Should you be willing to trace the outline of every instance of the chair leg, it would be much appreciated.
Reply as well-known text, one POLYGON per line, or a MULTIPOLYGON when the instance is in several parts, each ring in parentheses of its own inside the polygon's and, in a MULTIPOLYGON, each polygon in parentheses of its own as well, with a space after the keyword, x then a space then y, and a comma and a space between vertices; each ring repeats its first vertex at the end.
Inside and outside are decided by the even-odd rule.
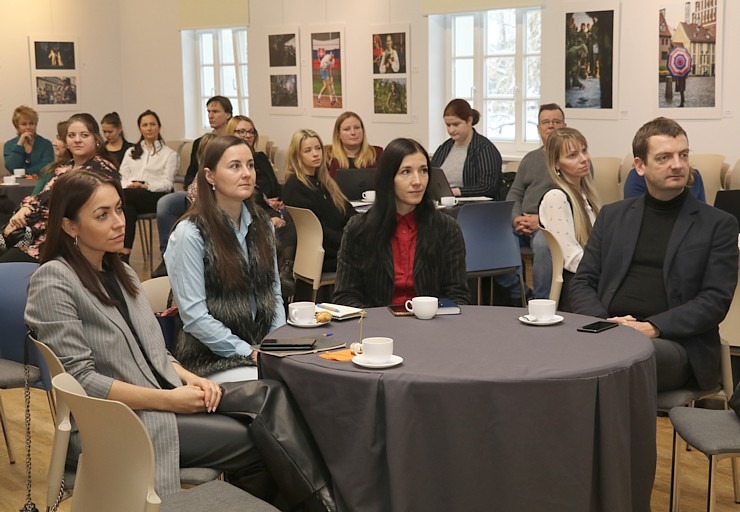
POLYGON ((680 438, 674 428, 673 434, 672 461, 671 471, 670 496, 669 512, 678 512, 679 508, 678 504, 679 496, 679 488, 678 490, 680 465, 679 459, 680 455, 680 438))
POLYGON ((151 218, 148 221, 148 242, 149 270, 152 271, 153 269, 153 224, 151 218))
POLYGON ((49 404, 51 415, 52 420, 55 425, 56 423, 56 403, 54 395, 52 390, 46 391, 47 395, 47 399, 49 404))
POLYGON ((732 463, 733 483, 735 498, 735 503, 740 503, 740 466, 739 468, 740 461, 736 456, 731 459, 732 463))
POLYGON ((522 307, 527 307, 526 291, 524 281, 521 275, 519 274, 518 273, 520 283, 521 297, 522 307))
POLYGON ((6 446, 10 463, 13 464, 16 462, 12 449, 5 420, 5 416, 2 402, 2 398, 0 396, 0 425, 2 428, 6 446))
POLYGON ((318 290, 319 289, 313 289, 312 300, 315 304, 317 298, 318 290))
POLYGON ((477 305, 482 305, 482 283, 481 278, 477 278, 477 305))
POLYGON ((717 457, 712 455, 709 458, 708 490, 707 507, 707 512, 713 512, 715 509, 716 502, 715 481, 714 483, 715 478, 717 462, 717 457))

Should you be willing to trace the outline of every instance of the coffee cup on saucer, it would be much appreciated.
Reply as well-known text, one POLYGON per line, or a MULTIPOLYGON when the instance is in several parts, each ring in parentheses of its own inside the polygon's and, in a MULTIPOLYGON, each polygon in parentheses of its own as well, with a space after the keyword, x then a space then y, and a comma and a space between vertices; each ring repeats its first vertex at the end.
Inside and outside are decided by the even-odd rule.
POLYGON ((6 185, 15 185, 16 183, 16 177, 14 176, 4 176, 3 179, 3 184, 6 185))
POLYGON ((554 319, 556 311, 556 303, 554 300, 546 299, 533 299, 528 301, 528 319, 533 322, 547 322, 554 319))
POLYGON ((448 207, 452 207, 458 204, 458 200, 456 197, 452 196, 445 196, 440 198, 440 204, 443 206, 448 207))
POLYGON ((18 168, 13 170, 13 174, 16 178, 20 178, 21 179, 25 177, 26 173, 25 169, 21 168, 18 168))
POLYGON ((289 318, 292 323, 300 325, 307 325, 311 323, 315 320, 315 303, 311 302, 295 302, 288 305, 289 313, 289 318))
POLYGON ((427 319, 433 319, 437 312, 439 304, 438 298, 425 296, 420 296, 406 301, 405 306, 406 310, 414 314, 417 318, 426 320, 427 319))
POLYGON ((375 190, 368 190, 363 192, 362 193, 362 197, 363 201, 370 202, 374 202, 376 193, 375 194, 375 190))
POLYGON ((362 339, 362 343, 352 343, 351 350, 353 354, 360 356, 368 363, 375 364, 379 364, 388 363, 391 359, 393 355, 393 339, 385 337, 370 337, 362 339))

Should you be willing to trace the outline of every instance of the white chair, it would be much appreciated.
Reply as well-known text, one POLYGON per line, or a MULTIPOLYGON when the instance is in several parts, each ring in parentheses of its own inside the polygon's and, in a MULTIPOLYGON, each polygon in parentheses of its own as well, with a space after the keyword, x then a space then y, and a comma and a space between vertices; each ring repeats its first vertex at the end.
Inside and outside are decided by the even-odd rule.
POLYGON ((294 278, 308 283, 312 286, 314 303, 321 287, 334 284, 336 280, 336 273, 323 273, 322 270, 325 252, 323 245, 323 232, 319 220, 311 210, 293 207, 286 207, 295 225, 297 237, 297 243, 293 269, 294 278))
POLYGON ((557 310, 559 304, 563 283, 563 272, 564 260, 562 250, 558 242, 552 234, 546 229, 540 228, 540 230, 545 237, 551 255, 552 263, 552 272, 551 285, 549 299, 555 301, 557 310))
POLYGON ((160 312, 165 311, 168 307, 168 301, 171 289, 171 285, 167 276, 166 276, 146 280, 141 283, 145 294, 154 312, 160 312))
POLYGON ((717 191, 721 189, 721 173, 725 158, 724 155, 703 153, 689 153, 689 163, 691 167, 698 170, 702 176, 707 204, 713 205, 717 191))
POLYGON ((283 148, 279 148, 274 156, 274 167, 279 183, 284 184, 286 180, 287 151, 287 150, 283 148))
POLYGON ((223 481, 215 480, 191 489, 162 497, 158 496, 153 487, 154 473, 154 454, 150 438, 145 426, 131 409, 120 402, 89 397, 77 381, 69 374, 63 373, 54 377, 52 382, 59 401, 69 408, 78 428, 82 443, 85 448, 79 459, 71 512, 82 512, 96 510, 112 512, 200 511, 205 510, 271 512, 278 511, 274 507, 223 481))
POLYGON ((738 159, 735 164, 731 172, 730 172, 728 188, 733 190, 740 189, 740 159, 738 159))
POLYGON ((592 157, 591 160, 594 170, 594 183, 603 205, 621 200, 623 196, 623 190, 620 195, 620 190, 619 177, 622 160, 617 157, 592 157))

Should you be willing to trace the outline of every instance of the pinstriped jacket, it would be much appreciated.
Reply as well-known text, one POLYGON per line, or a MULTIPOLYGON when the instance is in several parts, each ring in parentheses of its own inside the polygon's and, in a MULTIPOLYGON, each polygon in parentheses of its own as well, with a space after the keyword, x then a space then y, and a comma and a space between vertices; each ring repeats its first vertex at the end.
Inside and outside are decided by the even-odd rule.
MULTIPOLYGON (((419 222, 413 272, 415 292, 420 296, 448 297, 458 304, 469 304, 469 297, 466 276, 465 245, 461 230, 454 219, 447 215, 434 211, 429 223, 425 226, 419 222)), ((346 226, 339 253, 334 298, 334 303, 357 307, 374 307, 390 305, 394 289, 394 265, 391 244, 386 246, 381 262, 370 258, 374 253, 369 245, 376 243, 375 239, 359 236, 365 215, 359 215, 352 218, 346 226)))
MULTIPOLYGON (((98 398, 107 398, 114 379, 148 388, 160 388, 125 320, 115 306, 106 306, 84 287, 78 277, 62 258, 42 264, 31 278, 25 317, 26 323, 37 335, 40 340, 47 344, 60 359, 68 372, 78 380, 89 395, 98 398)), ((155 487, 160 496, 179 491, 179 437, 174 413, 156 411, 140 410, 136 412, 146 426, 152 440, 156 459, 155 487)), ((132 297, 122 287, 131 319, 149 359, 154 367, 174 387, 182 385, 173 367, 174 358, 166 351, 160 327, 141 288, 138 297, 132 297)), ((70 445, 70 452, 75 458, 80 449, 79 436, 73 435, 70 445)), ((131 269, 127 269, 138 285, 138 278, 131 269)))

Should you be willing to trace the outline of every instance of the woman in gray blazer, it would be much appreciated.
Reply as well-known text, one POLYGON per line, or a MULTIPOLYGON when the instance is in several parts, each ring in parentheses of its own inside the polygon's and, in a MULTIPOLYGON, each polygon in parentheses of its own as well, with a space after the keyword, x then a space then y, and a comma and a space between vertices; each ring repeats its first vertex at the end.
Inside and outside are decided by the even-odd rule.
MULTIPOLYGON (((25 318, 30 328, 50 347, 90 396, 121 401, 136 411, 148 429, 154 447, 156 463, 155 487, 160 496, 179 491, 179 467, 211 467, 225 471, 232 482, 268 502, 278 499, 289 507, 304 506, 308 510, 336 510, 326 486, 326 472, 312 438, 292 409, 282 384, 269 380, 219 385, 185 370, 165 348, 161 331, 134 272, 118 258, 125 231, 121 185, 115 180, 84 170, 69 172, 58 179, 51 196, 48 228, 39 268, 31 278, 25 318)), ((73 436, 69 453, 77 455, 81 449, 77 436, 73 436)))

